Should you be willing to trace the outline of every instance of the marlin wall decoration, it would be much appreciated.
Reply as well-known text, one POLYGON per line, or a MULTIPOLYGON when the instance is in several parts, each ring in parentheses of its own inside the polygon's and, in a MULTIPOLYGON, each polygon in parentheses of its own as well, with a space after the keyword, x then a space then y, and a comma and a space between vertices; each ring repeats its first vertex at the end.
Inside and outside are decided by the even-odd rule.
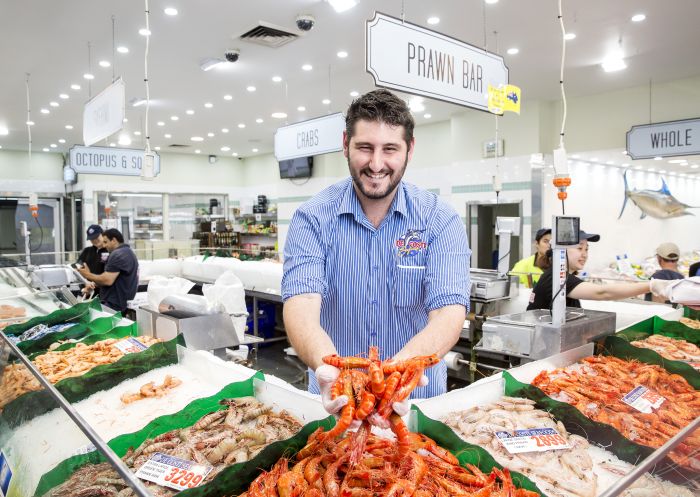
POLYGON ((640 219, 644 218, 648 215, 655 218, 664 219, 692 215, 687 209, 700 207, 685 204, 681 202, 672 195, 664 179, 662 177, 662 187, 658 190, 652 190, 648 189, 640 190, 630 190, 628 184, 626 175, 628 171, 626 170, 623 175, 625 190, 625 196, 622 208, 618 219, 620 219, 624 211, 628 198, 642 211, 640 219))

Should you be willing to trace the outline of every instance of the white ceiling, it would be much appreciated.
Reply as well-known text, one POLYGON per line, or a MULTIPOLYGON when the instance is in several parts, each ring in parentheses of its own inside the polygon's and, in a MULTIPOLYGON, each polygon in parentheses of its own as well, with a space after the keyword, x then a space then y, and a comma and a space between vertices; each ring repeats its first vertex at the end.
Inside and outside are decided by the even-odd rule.
MULTIPOLYGON (((271 152, 273 131, 280 125, 347 109, 353 90, 363 92, 373 88, 373 79, 364 71, 364 26, 375 10, 401 17, 402 0, 363 0, 349 12, 337 13, 324 0, 151 0, 150 5, 152 34, 148 73, 151 85, 151 145, 166 151, 223 155, 237 153, 242 157, 271 152), (271 49, 235 39, 262 20, 296 32, 295 17, 302 12, 316 16, 315 29, 281 48, 271 49), (205 57, 222 57, 226 48, 240 48, 240 61, 204 73, 198 65, 205 57), (173 17, 163 14, 164 7, 176 7, 180 13, 173 17), (287 120, 271 119, 272 112, 287 112, 287 120), (344 49, 350 56, 341 60, 335 54, 344 49), (308 73, 300 68, 306 62, 314 67, 308 73), (202 143, 191 142, 191 136, 205 137, 202 143), (275 74, 284 78, 280 84, 270 80, 275 74), (185 149, 170 149, 171 144, 187 145, 185 149), (252 93, 245 89, 251 84, 258 89, 252 93), (330 97, 331 105, 320 103, 330 97)), ((33 149, 66 152, 71 145, 82 142, 81 120, 84 103, 89 99, 88 82, 81 76, 88 71, 88 41, 91 45, 92 97, 111 82, 112 68, 99 67, 98 60, 112 61, 115 73, 126 81, 127 101, 144 96, 143 70, 145 38, 137 33, 145 25, 144 4, 137 0, 0 0, 0 128, 7 127, 10 134, 0 137, 2 149, 27 150, 25 73, 30 73, 33 149), (112 15, 116 21, 116 44, 127 46, 131 52, 112 57, 112 15), (71 84, 80 84, 81 90, 71 90, 71 84)), ((584 95, 691 76, 700 73, 700 0, 563 0, 566 29, 578 36, 567 44, 566 83, 568 96, 584 95), (620 43, 629 68, 617 73, 604 73, 599 66, 604 56, 620 43), (640 23, 630 22, 631 15, 643 12, 648 18, 640 23)), ((558 99, 560 42, 556 0, 503 0, 486 6, 482 0, 405 0, 405 20, 426 26, 429 15, 442 19, 433 29, 482 47, 485 33, 487 49, 504 54, 511 47, 520 48, 518 55, 504 55, 512 81, 521 86, 527 99, 558 99)), ((143 140, 133 132, 143 130, 144 107, 128 107, 124 131, 132 138, 132 147, 143 147, 143 140)), ((426 99, 426 110, 416 114, 419 125, 429 112, 433 121, 444 119, 464 108, 426 99)))

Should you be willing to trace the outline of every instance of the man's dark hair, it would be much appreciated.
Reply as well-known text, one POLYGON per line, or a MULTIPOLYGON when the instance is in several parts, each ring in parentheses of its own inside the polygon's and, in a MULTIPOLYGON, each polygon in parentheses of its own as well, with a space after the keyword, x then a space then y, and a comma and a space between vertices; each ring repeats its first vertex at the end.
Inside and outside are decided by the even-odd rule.
POLYGON ((115 228, 111 228, 103 232, 103 236, 110 240, 116 239, 120 244, 124 242, 124 238, 121 232, 115 228))
POLYGON ((354 126, 357 121, 362 120, 387 123, 392 126, 404 126, 404 140, 409 148, 412 140, 415 123, 410 111, 405 101, 385 89, 379 89, 367 93, 352 102, 348 109, 346 117, 346 132, 348 143, 354 134, 354 126))

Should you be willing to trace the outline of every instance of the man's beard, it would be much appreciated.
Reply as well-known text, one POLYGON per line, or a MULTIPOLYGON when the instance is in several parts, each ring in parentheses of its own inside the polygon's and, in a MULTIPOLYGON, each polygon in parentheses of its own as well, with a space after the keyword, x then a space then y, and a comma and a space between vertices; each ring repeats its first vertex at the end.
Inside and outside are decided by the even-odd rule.
POLYGON ((367 191, 361 179, 364 172, 371 172, 371 168, 366 167, 357 172, 350 166, 350 153, 348 153, 348 164, 351 176, 354 184, 366 198, 377 200, 385 198, 394 192, 403 177, 408 161, 408 154, 407 152, 403 167, 399 170, 391 171, 388 173, 389 177, 389 184, 384 191, 367 191))

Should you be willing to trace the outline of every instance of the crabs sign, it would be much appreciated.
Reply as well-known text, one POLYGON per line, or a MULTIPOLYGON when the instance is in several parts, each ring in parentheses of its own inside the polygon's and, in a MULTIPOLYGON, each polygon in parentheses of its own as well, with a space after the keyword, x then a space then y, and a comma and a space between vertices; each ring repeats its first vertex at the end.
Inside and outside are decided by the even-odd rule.
POLYGON ((412 257, 418 254, 421 250, 425 250, 428 244, 422 240, 422 233, 426 230, 419 230, 411 229, 394 242, 398 250, 398 255, 401 257, 412 257))

